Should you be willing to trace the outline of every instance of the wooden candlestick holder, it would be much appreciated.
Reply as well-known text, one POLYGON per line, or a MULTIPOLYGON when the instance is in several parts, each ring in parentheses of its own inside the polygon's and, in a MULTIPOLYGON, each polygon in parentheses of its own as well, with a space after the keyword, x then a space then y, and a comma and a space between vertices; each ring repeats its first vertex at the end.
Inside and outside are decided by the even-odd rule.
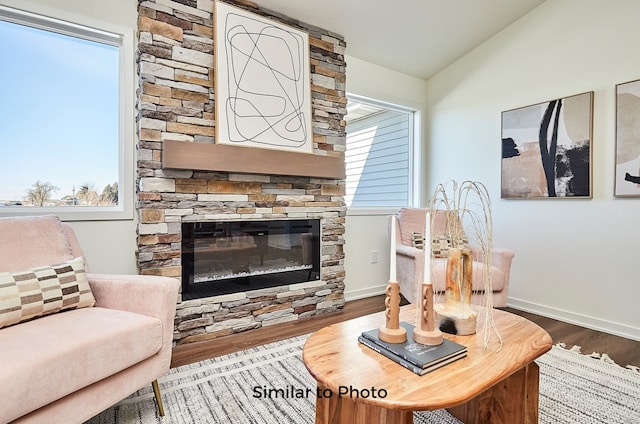
POLYGON ((417 312, 418 313, 415 327, 413 331, 413 338, 415 342, 425 345, 433 346, 443 344, 443 339, 442 332, 435 328, 435 320, 433 302, 433 287, 431 283, 422 282, 420 296, 418 297, 417 312))
POLYGON ((380 340, 390 343, 404 343, 407 339, 406 329, 400 326, 399 320, 400 304, 400 293, 398 281, 390 281, 386 288, 385 309, 386 321, 385 325, 380 327, 378 332, 378 336, 380 340))

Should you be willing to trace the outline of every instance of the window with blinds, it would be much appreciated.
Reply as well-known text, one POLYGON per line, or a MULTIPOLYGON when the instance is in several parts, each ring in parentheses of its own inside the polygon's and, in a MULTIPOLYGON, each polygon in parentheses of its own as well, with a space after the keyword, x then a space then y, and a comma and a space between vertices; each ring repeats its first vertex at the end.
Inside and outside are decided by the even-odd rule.
POLYGON ((345 156, 346 166, 346 193, 345 200, 348 207, 396 207, 409 206, 411 197, 411 156, 413 140, 413 113, 411 112, 381 108, 368 108, 371 113, 360 117, 357 112, 352 115, 352 119, 348 119, 345 156))

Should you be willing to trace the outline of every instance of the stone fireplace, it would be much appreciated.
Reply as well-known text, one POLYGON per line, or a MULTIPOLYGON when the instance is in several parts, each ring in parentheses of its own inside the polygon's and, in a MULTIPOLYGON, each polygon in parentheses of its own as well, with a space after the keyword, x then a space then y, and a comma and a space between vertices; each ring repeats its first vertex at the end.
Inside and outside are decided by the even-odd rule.
MULTIPOLYGON (((313 146, 313 154, 303 154, 310 166, 301 166, 296 157, 269 150, 268 157, 277 164, 268 173, 259 161, 262 152, 256 153, 258 149, 238 147, 231 155, 244 158, 241 169, 226 169, 215 141, 215 105, 213 55, 213 2, 209 0, 150 0, 138 2, 138 64, 139 86, 137 108, 138 135, 137 158, 138 266, 141 274, 172 276, 183 281, 187 272, 183 255, 194 232, 223 234, 220 239, 204 241, 210 251, 231 246, 244 249, 251 259, 259 258, 265 241, 259 229, 247 229, 244 225, 267 226, 269 221, 281 226, 309 220, 316 223, 318 232, 313 249, 303 245, 302 231, 288 245, 277 237, 267 242, 296 257, 304 252, 317 255, 317 264, 302 260, 304 279, 275 285, 274 278, 265 278, 264 286, 254 287, 245 281, 236 281, 237 285, 247 284, 247 291, 213 292, 192 296, 183 291, 177 305, 174 339, 177 344, 214 338, 224 335, 334 311, 344 306, 344 228, 346 209, 344 202, 345 178, 333 175, 304 174, 306 169, 324 168, 324 160, 344 162, 346 112, 344 42, 341 36, 261 9, 251 2, 228 1, 233 4, 306 31, 310 34, 313 146), (178 164, 172 159, 186 149, 192 157, 178 164)), ((239 272, 246 264, 234 265, 239 272)), ((208 263, 201 259, 199 266, 208 263)))

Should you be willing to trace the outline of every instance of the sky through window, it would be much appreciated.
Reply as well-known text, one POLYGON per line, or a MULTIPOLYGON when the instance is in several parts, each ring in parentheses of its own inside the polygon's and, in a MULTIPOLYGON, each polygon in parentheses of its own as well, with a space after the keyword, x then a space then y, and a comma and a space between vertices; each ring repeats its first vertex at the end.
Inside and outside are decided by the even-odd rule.
POLYGON ((47 182, 59 189, 52 193, 52 199, 61 199, 79 191, 82 185, 91 184, 100 193, 107 184, 118 182, 118 105, 119 47, 0 20, 0 83, 2 87, 0 98, 0 203, 8 201, 21 201, 36 181, 47 182))

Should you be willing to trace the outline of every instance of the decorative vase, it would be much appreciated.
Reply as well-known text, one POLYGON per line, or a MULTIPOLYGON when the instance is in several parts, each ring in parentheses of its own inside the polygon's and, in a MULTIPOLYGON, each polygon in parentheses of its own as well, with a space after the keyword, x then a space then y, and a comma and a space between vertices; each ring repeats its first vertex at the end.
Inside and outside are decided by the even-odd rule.
POLYGON ((440 331, 451 334, 464 335, 476 334, 477 313, 471 307, 473 263, 473 258, 470 249, 466 248, 451 248, 448 255, 445 282, 445 296, 443 304, 434 305, 435 319, 440 331))

